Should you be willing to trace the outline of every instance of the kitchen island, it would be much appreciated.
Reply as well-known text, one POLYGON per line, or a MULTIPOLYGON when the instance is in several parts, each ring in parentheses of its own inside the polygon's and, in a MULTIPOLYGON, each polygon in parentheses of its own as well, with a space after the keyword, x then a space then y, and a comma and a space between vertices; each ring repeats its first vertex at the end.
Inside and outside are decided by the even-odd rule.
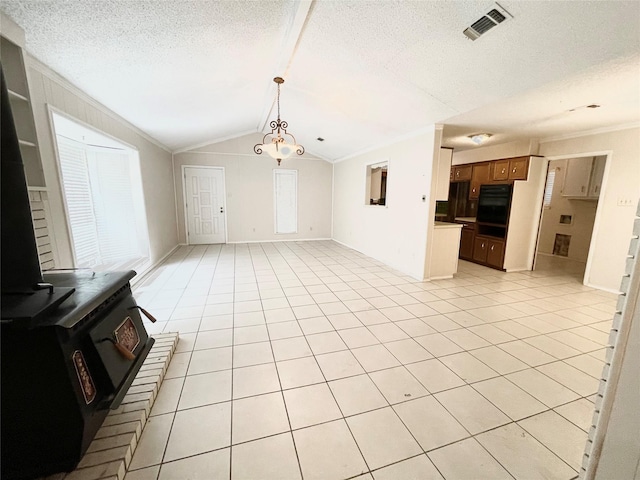
POLYGON ((430 274, 430 280, 452 278, 457 271, 461 231, 464 224, 434 221, 433 240, 433 252, 431 257, 430 274))

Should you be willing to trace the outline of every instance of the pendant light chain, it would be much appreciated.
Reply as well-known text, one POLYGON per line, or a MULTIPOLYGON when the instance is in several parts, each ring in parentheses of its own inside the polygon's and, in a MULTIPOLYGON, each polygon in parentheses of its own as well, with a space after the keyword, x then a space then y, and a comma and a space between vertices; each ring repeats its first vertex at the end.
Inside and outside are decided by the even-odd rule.
POLYGON ((280 120, 280 83, 278 83, 277 86, 277 101, 278 123, 280 120))

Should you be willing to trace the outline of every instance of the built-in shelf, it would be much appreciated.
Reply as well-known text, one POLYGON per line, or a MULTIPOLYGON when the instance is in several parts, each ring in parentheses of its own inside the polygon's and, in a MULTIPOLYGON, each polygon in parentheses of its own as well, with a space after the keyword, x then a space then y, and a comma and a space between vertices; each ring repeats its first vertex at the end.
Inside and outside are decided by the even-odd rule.
POLYGON ((30 100, 23 49, 4 36, 4 32, 0 37, 0 56, 2 60, 2 68, 9 96, 16 132, 18 138, 28 186, 45 187, 45 182, 34 119, 33 106, 30 100))

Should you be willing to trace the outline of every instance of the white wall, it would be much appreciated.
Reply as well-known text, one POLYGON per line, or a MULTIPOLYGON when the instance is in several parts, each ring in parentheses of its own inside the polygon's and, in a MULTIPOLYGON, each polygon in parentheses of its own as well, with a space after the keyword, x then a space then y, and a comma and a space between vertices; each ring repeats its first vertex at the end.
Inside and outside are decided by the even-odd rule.
POLYGON ((73 267, 73 259, 62 196, 49 114, 47 104, 83 123, 134 147, 139 153, 144 199, 146 209, 150 246, 150 260, 153 265, 171 251, 177 244, 177 237, 173 181, 172 159, 170 153, 143 133, 75 87, 63 78, 32 57, 27 56, 27 70, 36 126, 52 217, 51 222, 55 236, 56 250, 56 268, 73 267))
MULTIPOLYGON (((554 246, 556 234, 571 235, 571 241, 567 258, 586 264, 596 213, 597 201, 568 199, 562 196, 561 192, 566 172, 567 159, 550 161, 549 170, 555 170, 555 177, 553 191, 549 207, 543 210, 538 246, 538 252, 552 255, 554 246), (572 215, 572 224, 560 224, 560 215, 572 215)), ((584 161, 587 161, 593 157, 585 157, 584 161)))
POLYGON ((635 208, 640 197, 640 128, 636 127, 627 129, 540 143, 540 154, 550 158, 610 154, 607 160, 596 218, 596 224, 593 232, 591 260, 587 267, 586 284, 600 288, 614 291, 618 290, 623 272, 633 223, 635 208), (632 206, 618 206, 618 199, 632 199, 632 206))
POLYGON ((334 198, 333 239, 379 260, 417 279, 423 279, 425 271, 425 257, 428 224, 434 223, 429 214, 432 167, 433 163, 435 126, 431 126, 428 131, 415 137, 350 158, 334 164, 334 198), (389 160, 387 183, 386 206, 375 206, 365 205, 366 171, 367 165, 380 162, 389 160))
POLYGON ((254 145, 262 141, 263 135, 256 133, 174 154, 174 164, 176 199, 175 207, 178 219, 178 236, 180 243, 186 243, 183 190, 182 166, 216 166, 225 168, 226 207, 228 242, 266 241, 306 239, 326 239, 331 237, 332 176, 333 170, 332 164, 306 153, 301 157, 296 155, 284 160, 279 168, 276 161, 266 154, 256 155, 253 151, 254 145), (273 170, 278 168, 298 170, 298 234, 274 234, 274 209, 273 170))

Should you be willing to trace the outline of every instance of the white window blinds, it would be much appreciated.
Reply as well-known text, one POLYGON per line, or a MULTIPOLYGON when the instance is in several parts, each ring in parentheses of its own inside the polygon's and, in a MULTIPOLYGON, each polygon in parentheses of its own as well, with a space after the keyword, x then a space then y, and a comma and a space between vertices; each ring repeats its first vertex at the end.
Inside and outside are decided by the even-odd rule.
POLYGON ((69 224, 72 236, 77 267, 86 267, 91 266, 99 259, 98 238, 91 191, 85 146, 81 143, 58 135, 57 139, 59 156, 69 224))
POLYGON ((553 191, 555 179, 555 175, 556 173, 555 169, 549 169, 547 176, 546 184, 544 193, 544 197, 543 206, 546 208, 550 208, 553 191))
POLYGON ((122 268, 133 263, 148 260, 148 240, 144 232, 147 224, 141 215, 139 175, 135 175, 136 163, 128 150, 89 145, 58 135, 57 139, 64 193, 75 256, 75 266, 103 270, 122 268))
POLYGON ((290 233, 297 233, 297 170, 287 170, 279 169, 274 171, 274 203, 275 225, 275 233, 279 234, 290 233))

